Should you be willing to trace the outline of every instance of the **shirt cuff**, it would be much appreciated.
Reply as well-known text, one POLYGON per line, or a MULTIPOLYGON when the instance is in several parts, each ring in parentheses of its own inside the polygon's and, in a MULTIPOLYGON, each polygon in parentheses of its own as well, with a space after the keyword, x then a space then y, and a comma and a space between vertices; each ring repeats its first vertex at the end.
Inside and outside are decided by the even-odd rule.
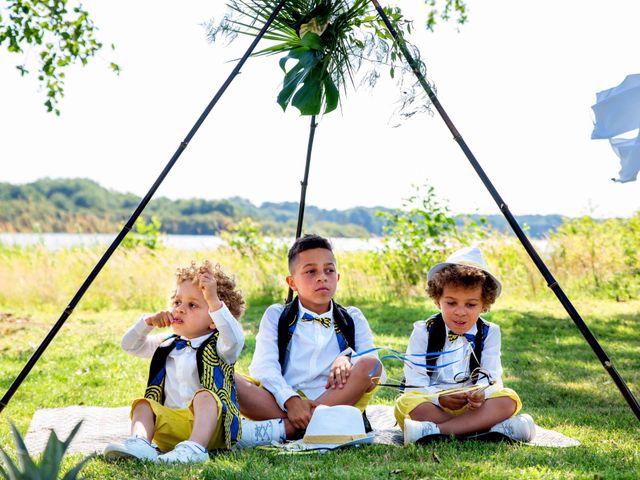
POLYGON ((132 330, 137 334, 141 336, 147 336, 155 327, 146 324, 145 319, 152 315, 143 315, 133 327, 132 330))
POLYGON ((238 322, 233 316, 227 306, 222 301, 222 307, 217 310, 213 311, 209 311, 209 315, 216 326, 223 323, 227 325, 231 322, 238 322))
POLYGON ((287 410, 285 406, 285 402, 289 400, 290 398, 295 396, 300 397, 298 393, 292 389, 285 389, 274 393, 274 397, 277 403, 282 410, 286 412, 287 410))

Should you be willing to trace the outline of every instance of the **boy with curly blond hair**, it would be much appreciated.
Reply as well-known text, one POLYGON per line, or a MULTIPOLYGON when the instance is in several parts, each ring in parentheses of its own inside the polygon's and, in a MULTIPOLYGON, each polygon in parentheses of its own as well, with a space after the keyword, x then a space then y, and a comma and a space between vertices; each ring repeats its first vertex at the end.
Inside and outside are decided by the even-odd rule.
POLYGON ((240 354, 244 344, 243 332, 237 320, 243 313, 245 304, 242 294, 237 290, 234 280, 223 272, 219 265, 212 266, 209 261, 204 261, 200 266, 193 261, 189 267, 177 269, 175 289, 171 297, 171 310, 143 316, 126 332, 122 340, 122 348, 130 354, 151 359, 148 383, 144 396, 133 401, 131 435, 121 444, 111 443, 104 451, 106 459, 129 458, 169 462, 203 462, 208 460, 208 449, 232 448, 240 438, 241 430, 236 388, 234 381, 234 365, 240 354), (173 334, 150 335, 153 328, 170 327, 173 334))

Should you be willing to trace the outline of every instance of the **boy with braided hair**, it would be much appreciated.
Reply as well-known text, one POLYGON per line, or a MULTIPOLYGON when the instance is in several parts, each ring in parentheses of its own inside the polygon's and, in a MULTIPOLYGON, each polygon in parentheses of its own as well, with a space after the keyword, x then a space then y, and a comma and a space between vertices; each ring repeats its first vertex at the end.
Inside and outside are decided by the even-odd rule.
POLYGON ((132 422, 131 435, 123 444, 109 444, 104 451, 106 459, 129 458, 169 462, 203 462, 208 460, 208 449, 232 448, 240 438, 241 429, 236 387, 234 381, 234 365, 240 354, 244 344, 243 332, 237 320, 244 312, 244 299, 236 288, 234 280, 224 273, 218 264, 214 268, 208 260, 198 267, 193 261, 189 267, 178 269, 176 273, 176 287, 171 299, 172 309, 141 317, 125 334, 122 340, 122 349, 135 356, 152 357, 147 388, 144 397, 133 401, 131 413, 132 422), (150 335, 153 328, 171 327, 173 334, 150 335))
POLYGON ((404 433, 405 446, 427 436, 440 434, 465 436, 489 430, 519 441, 531 441, 535 435, 535 425, 529 415, 516 415, 523 405, 516 392, 503 386, 501 378, 502 370, 500 358, 501 336, 499 326, 481 318, 480 313, 487 312, 501 292, 501 283, 489 272, 478 247, 466 247, 452 254, 445 262, 437 264, 429 271, 427 292, 441 312, 428 319, 416 322, 407 349, 407 358, 411 361, 405 363, 406 392, 395 401, 395 416, 404 433), (417 366, 410 362, 421 363, 426 351, 426 366, 417 366))

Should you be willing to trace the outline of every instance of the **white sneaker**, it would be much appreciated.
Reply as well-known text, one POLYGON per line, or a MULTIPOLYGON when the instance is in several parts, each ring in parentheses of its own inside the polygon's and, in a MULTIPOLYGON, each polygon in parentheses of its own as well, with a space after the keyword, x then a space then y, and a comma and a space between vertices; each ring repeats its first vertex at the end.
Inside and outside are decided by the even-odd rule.
POLYGON ((210 458, 206 449, 196 442, 187 440, 179 443, 169 452, 158 456, 158 462, 177 463, 202 463, 207 461, 210 458))
POLYGON ((158 451, 156 447, 143 438, 138 436, 133 436, 126 439, 123 444, 115 443, 111 443, 104 449, 104 456, 106 460, 113 460, 131 458, 143 460, 156 461, 158 457, 158 451))
POLYGON ((262 445, 270 445, 275 442, 278 443, 284 443, 286 440, 286 436, 284 423, 284 419, 275 419, 263 421, 255 421, 242 418, 242 434, 241 438, 236 445, 237 449, 250 448, 262 445))
POLYGON ((505 435, 511 439, 524 442, 528 442, 534 439, 536 434, 535 424, 531 416, 527 414, 522 414, 510 418, 497 424, 489 430, 492 432, 497 432, 505 435))
POLYGON ((404 426, 404 445, 406 446, 417 441, 426 436, 430 435, 439 434, 441 433, 438 426, 434 423, 429 421, 417 421, 409 419, 405 419, 404 426))

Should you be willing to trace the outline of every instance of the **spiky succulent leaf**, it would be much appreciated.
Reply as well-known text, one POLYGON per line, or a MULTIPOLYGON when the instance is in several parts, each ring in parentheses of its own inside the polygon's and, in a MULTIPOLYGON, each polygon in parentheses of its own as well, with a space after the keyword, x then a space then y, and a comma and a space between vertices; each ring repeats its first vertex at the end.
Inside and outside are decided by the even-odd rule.
POLYGON ((62 477, 62 480, 73 480, 77 479, 79 474, 81 470, 86 464, 88 462, 95 456, 91 455, 84 459, 76 465, 62 477))
POLYGON ((0 464, 0 473, 4 480, 16 480, 21 478, 21 473, 18 467, 8 455, 1 446, 0 448, 0 458, 6 466, 8 470, 5 470, 0 464))
POLYGON ((20 478, 36 478, 38 468, 30 456, 22 436, 16 426, 10 421, 10 425, 12 432, 16 449, 21 475, 25 476, 20 478))
MULTIPOLYGON (((8 469, 6 471, 0 464, 0 473, 4 479, 15 480, 32 479, 53 480, 58 479, 63 458, 71 442, 78 431, 82 422, 76 424, 65 441, 60 441, 55 432, 51 432, 40 462, 36 464, 29 454, 22 436, 14 424, 10 422, 16 448, 19 464, 17 465, 0 446, 0 457, 8 469)), ((92 456, 86 458, 72 468, 63 478, 69 480, 76 479, 80 471, 92 456)))

